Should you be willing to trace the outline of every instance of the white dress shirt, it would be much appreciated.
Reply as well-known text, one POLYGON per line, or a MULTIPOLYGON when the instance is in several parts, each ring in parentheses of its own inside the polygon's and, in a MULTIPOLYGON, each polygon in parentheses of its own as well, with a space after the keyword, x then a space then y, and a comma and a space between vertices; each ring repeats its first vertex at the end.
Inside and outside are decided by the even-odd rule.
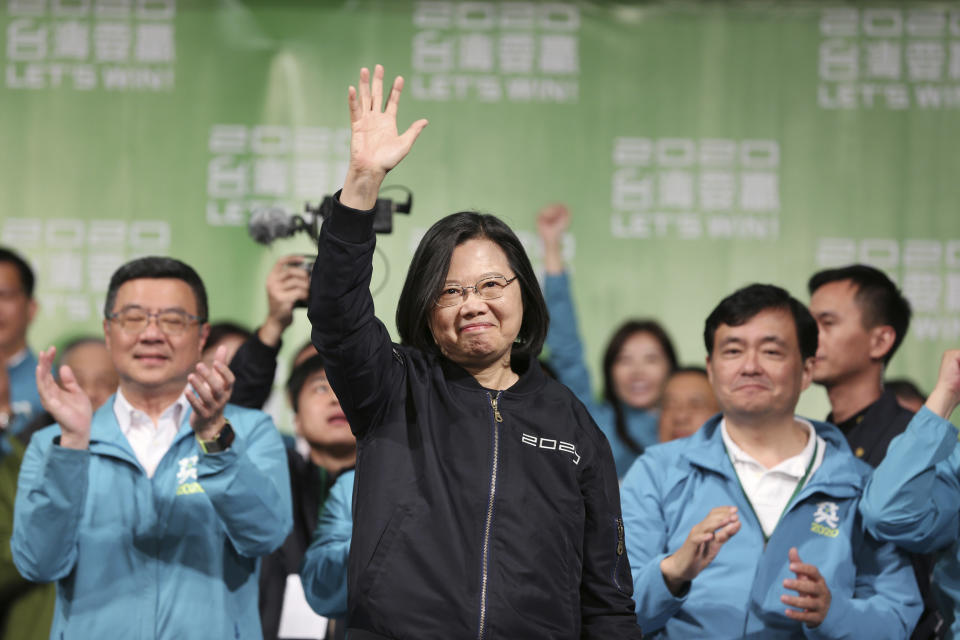
POLYGON ((807 484, 821 464, 825 453, 826 443, 816 432, 811 423, 800 418, 795 418, 796 422, 806 427, 810 433, 805 447, 798 455, 788 458, 772 468, 768 469, 740 448, 731 438, 723 419, 720 426, 722 439, 742 487, 751 504, 766 537, 769 538, 803 477, 816 449, 816 457, 805 482, 807 484))
POLYGON ((156 423, 144 412, 134 408, 118 388, 114 402, 114 412, 122 432, 130 444, 138 460, 150 478, 152 478, 161 460, 172 444, 180 427, 181 421, 190 405, 184 393, 172 404, 164 410, 156 423))

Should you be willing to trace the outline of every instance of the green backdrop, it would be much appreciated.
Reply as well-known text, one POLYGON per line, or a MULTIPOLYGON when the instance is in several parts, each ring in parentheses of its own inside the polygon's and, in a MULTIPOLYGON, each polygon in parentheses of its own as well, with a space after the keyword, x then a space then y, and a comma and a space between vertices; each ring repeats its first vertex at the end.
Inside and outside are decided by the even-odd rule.
MULTIPOLYGON (((338 188, 348 150, 346 91, 361 66, 380 63, 408 80, 401 110, 402 126, 422 116, 431 122, 409 158, 387 180, 415 191, 413 214, 396 218, 393 235, 382 237, 375 269, 377 311, 390 327, 406 266, 417 240, 432 222, 451 211, 474 208, 499 214, 515 227, 539 263, 533 216, 545 202, 566 201, 575 214, 566 246, 590 364, 595 372, 608 334, 627 316, 654 316, 668 325, 685 363, 703 362, 702 320, 723 295, 750 281, 775 282, 806 301, 805 281, 818 268, 863 260, 883 268, 900 283, 915 307, 914 324, 889 373, 912 376, 929 391, 943 350, 960 339, 960 154, 960 3, 564 2, 343 1, 5 0, 0 16, 3 80, 0 90, 0 242, 25 252, 38 269, 41 310, 30 337, 36 348, 99 327, 105 285, 115 266, 136 255, 162 252, 186 260, 200 271, 210 290, 212 317, 256 325, 266 312, 263 279, 274 260, 286 253, 311 251, 305 236, 263 247, 249 240, 245 224, 254 208, 277 203, 294 212, 338 188)), ((819 418, 828 408, 822 389, 806 393, 800 410, 819 418)), ((290 330, 283 359, 309 335, 304 313, 290 330)))

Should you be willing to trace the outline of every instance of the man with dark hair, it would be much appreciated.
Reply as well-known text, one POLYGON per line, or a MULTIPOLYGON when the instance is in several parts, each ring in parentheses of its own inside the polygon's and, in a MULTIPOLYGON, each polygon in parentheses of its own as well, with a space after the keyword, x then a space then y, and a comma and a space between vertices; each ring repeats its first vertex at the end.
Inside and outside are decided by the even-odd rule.
MULTIPOLYGON (((884 389, 883 378, 886 367, 906 335, 911 315, 910 304, 886 274, 870 265, 857 264, 818 272, 809 279, 810 309, 818 324, 819 344, 814 363, 813 380, 825 388, 831 405, 831 412, 826 419, 840 428, 855 455, 874 468, 881 463, 892 440, 905 430, 915 413, 899 404, 893 389, 884 389)), ((929 556, 915 555, 911 558, 925 606, 920 620, 912 635, 915 640, 938 637, 942 622, 931 592, 930 579, 933 561, 929 556)))
MULTIPOLYGON (((294 424, 297 435, 303 438, 309 447, 307 459, 291 448, 286 450, 293 504, 293 529, 281 547, 264 559, 261 572, 259 601, 264 640, 280 639, 285 621, 280 615, 293 616, 296 607, 305 605, 300 584, 301 565, 318 523, 318 512, 335 486, 346 490, 346 495, 352 495, 352 472, 356 459, 356 441, 337 397, 327 381, 323 359, 316 354, 295 366, 286 385, 289 402, 294 412, 294 424)), ((342 595, 342 608, 319 611, 328 617, 346 616, 346 566, 349 549, 349 534, 353 523, 348 519, 345 524, 347 528, 347 545, 340 547, 339 557, 342 573, 332 576, 328 573, 323 576, 324 586, 332 592, 342 595)), ((332 638, 345 633, 346 625, 334 623, 326 636, 332 638)))
POLYGON ((59 423, 34 434, 20 470, 11 548, 16 566, 28 580, 57 581, 57 600, 51 637, 260 638, 260 623, 256 610, 258 559, 280 545, 291 527, 290 495, 282 442, 268 415, 226 404, 233 381, 221 347, 210 367, 198 361, 208 333, 206 292, 195 270, 174 258, 143 257, 123 265, 111 278, 105 308, 104 335, 119 381, 119 391, 96 412, 69 365, 61 367, 59 386, 50 371, 56 349, 41 352, 36 370, 37 386, 45 407, 59 423))
POLYGON ((713 415, 720 410, 705 368, 699 367, 680 367, 670 374, 665 385, 661 405, 658 428, 658 436, 661 443, 692 435, 713 415))
POLYGON ((629 471, 621 487, 625 532, 640 626, 647 634, 662 630, 668 637, 847 638, 905 638, 921 611, 917 587, 907 560, 893 545, 880 543, 864 533, 856 508, 870 468, 853 457, 840 432, 832 425, 800 419, 794 413, 801 392, 809 386, 817 343, 816 323, 807 310, 780 287, 751 284, 723 299, 706 320, 707 372, 721 411, 690 437, 650 447, 629 471))
POLYGON ((819 326, 819 343, 813 373, 813 381, 825 387, 831 404, 831 413, 826 420, 841 428, 855 455, 874 467, 880 463, 892 438, 903 431, 913 414, 899 405, 894 394, 883 387, 883 372, 906 335, 911 313, 909 304, 891 280, 882 272, 870 266, 859 264, 815 273, 809 280, 810 309, 819 326))
MULTIPOLYGON (((24 259, 12 250, 0 246, 0 431, 15 434, 24 428, 33 416, 43 412, 35 381, 34 370, 37 360, 27 344, 27 331, 35 316, 37 305, 33 295, 35 282, 33 271, 24 259)), ((0 444, 0 454, 9 449, 0 444)))
POLYGON ((52 587, 26 581, 17 571, 8 552, 13 523, 13 505, 17 484, 16 479, 22 459, 30 423, 40 418, 44 413, 36 387, 35 374, 37 359, 27 344, 27 332, 36 312, 37 306, 33 295, 35 282, 33 271, 25 260, 11 249, 0 247, 0 636, 28 640, 48 638, 53 609, 52 587))

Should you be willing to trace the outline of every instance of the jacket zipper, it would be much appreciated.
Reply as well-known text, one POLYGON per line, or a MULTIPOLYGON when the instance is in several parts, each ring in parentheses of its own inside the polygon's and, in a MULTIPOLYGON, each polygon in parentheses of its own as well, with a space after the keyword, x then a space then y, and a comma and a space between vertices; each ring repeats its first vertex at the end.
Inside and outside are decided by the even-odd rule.
POLYGON ((489 495, 482 551, 481 591, 480 598, 480 615, 478 635, 479 640, 484 638, 486 623, 486 600, 488 576, 488 566, 489 544, 496 490, 499 449, 499 429, 497 425, 504 421, 498 407, 498 404, 502 391, 499 391, 495 398, 489 393, 487 394, 493 411, 493 453, 489 495))

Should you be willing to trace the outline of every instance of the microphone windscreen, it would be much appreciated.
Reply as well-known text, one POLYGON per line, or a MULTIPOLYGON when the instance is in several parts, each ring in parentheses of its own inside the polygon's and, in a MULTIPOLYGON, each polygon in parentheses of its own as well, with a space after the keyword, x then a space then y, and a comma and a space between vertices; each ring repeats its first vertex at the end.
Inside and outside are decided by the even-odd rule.
POLYGON ((249 234, 254 241, 263 244, 269 244, 276 239, 282 237, 287 237, 293 234, 296 229, 294 221, 290 215, 281 208, 276 206, 256 209, 251 215, 248 225, 249 234))

